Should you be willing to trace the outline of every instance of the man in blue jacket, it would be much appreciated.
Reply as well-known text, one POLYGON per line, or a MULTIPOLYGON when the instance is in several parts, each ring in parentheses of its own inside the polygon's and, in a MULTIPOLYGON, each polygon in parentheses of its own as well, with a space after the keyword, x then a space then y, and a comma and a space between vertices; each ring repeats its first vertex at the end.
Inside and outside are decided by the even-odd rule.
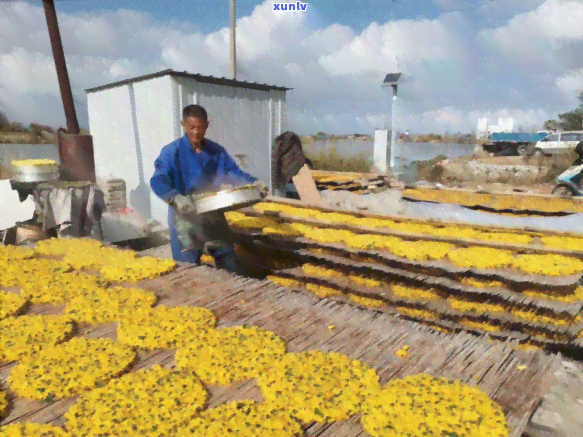
POLYGON ((204 138, 209 123, 206 110, 200 105, 189 105, 183 109, 182 125, 185 135, 164 147, 155 162, 155 171, 150 181, 153 192, 170 206, 168 218, 172 253, 174 260, 199 264, 205 247, 214 258, 217 266, 241 274, 248 272, 236 255, 231 241, 228 223, 222 213, 201 216, 197 216, 195 205, 188 195, 217 190, 224 184, 233 185, 255 184, 265 196, 269 190, 262 182, 241 170, 223 147, 216 143, 204 138), (185 246, 183 235, 179 232, 183 227, 177 225, 185 216, 198 218, 192 226, 196 231, 189 246, 185 246), (212 243, 210 251, 207 243, 212 243), (216 246, 217 240, 223 243, 216 246))

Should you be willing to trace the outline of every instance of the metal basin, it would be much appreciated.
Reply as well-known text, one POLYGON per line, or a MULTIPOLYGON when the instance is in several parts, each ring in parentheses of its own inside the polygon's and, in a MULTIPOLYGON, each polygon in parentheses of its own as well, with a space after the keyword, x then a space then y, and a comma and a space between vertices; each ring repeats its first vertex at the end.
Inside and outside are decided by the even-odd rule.
POLYGON ((46 165, 40 166, 30 165, 13 167, 13 175, 12 180, 16 182, 32 183, 50 181, 59 179, 59 169, 57 164, 53 165, 46 165))
POLYGON ((254 186, 246 186, 230 190, 224 190, 211 194, 205 194, 193 197, 198 214, 203 214, 211 212, 226 212, 248 207, 261 202, 263 199, 259 190, 254 186))

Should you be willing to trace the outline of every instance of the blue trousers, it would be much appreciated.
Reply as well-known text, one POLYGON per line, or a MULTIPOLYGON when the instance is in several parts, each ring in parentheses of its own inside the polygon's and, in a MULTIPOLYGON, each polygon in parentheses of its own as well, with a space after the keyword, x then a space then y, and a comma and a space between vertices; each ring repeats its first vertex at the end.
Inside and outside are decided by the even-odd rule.
MULTIPOLYGON (((214 259, 217 268, 222 269, 244 276, 260 277, 264 276, 260 269, 255 269, 242 263, 235 251, 233 247, 226 247, 215 249, 211 255, 214 259)), ((177 231, 171 216, 169 214, 169 228, 171 249, 173 259, 178 262, 185 262, 200 265, 203 251, 194 249, 192 250, 183 251, 179 240, 177 231)))

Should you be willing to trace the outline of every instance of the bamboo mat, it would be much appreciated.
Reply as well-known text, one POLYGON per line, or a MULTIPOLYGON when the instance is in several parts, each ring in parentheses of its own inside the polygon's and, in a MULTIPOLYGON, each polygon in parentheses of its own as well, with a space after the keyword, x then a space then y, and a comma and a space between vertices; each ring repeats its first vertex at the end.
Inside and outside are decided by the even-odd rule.
MULTIPOLYGON (((185 305, 203 306, 215 312, 221 326, 248 324, 271 330, 288 342, 289 352, 296 352, 314 349, 344 353, 354 359, 360 359, 377 369, 383 384, 392 379, 420 373, 459 379, 471 385, 476 385, 501 405, 506 415, 512 437, 520 437, 541 396, 547 392, 548 377, 558 365, 559 356, 549 356, 538 351, 515 352, 510 344, 494 343, 466 334, 451 336, 437 333, 422 325, 393 316, 307 295, 274 285, 270 282, 242 278, 205 266, 198 267, 181 265, 176 271, 161 278, 142 282, 138 286, 156 293, 161 297, 160 305, 174 306, 185 305), (405 345, 410 347, 409 356, 403 359, 396 356, 396 352, 405 345)), ((15 398, 12 403, 12 408, 0 426, 17 422, 36 422, 64 425, 64 415, 76 399, 64 399, 52 403, 15 398)), ((212 407, 224 402, 243 399, 261 400, 261 395, 253 380, 228 387, 209 387, 212 407)), ((359 423, 358 416, 349 420, 327 425, 312 424, 307 427, 307 435, 311 437, 320 436, 366 436, 359 423)), ((173 351, 141 351, 137 364, 132 371, 158 364, 168 367, 174 367, 173 351)), ((77 335, 94 338, 116 338, 116 324, 81 327, 77 335)), ((7 389, 6 380, 14 364, 0 365, 0 379, 3 389, 7 389)), ((35 306, 29 311, 35 313, 58 313, 63 307, 35 306)))

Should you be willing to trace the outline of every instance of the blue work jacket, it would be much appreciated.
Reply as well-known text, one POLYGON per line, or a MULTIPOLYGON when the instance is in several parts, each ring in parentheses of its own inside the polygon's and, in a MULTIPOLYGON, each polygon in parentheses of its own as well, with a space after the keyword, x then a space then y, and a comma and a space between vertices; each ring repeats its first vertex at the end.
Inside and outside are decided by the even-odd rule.
MULTIPOLYGON (((178 194, 185 195, 218 189, 222 184, 238 185, 255 182, 257 179, 241 170, 222 145, 204 138, 202 152, 198 153, 193 149, 186 135, 182 137, 163 147, 155 163, 155 170, 150 182, 151 189, 159 197, 167 202, 178 194)), ((173 258, 177 261, 192 262, 199 263, 201 254, 198 250, 191 254, 182 252, 175 227, 175 215, 173 207, 169 207, 169 213, 168 220, 173 258)))

